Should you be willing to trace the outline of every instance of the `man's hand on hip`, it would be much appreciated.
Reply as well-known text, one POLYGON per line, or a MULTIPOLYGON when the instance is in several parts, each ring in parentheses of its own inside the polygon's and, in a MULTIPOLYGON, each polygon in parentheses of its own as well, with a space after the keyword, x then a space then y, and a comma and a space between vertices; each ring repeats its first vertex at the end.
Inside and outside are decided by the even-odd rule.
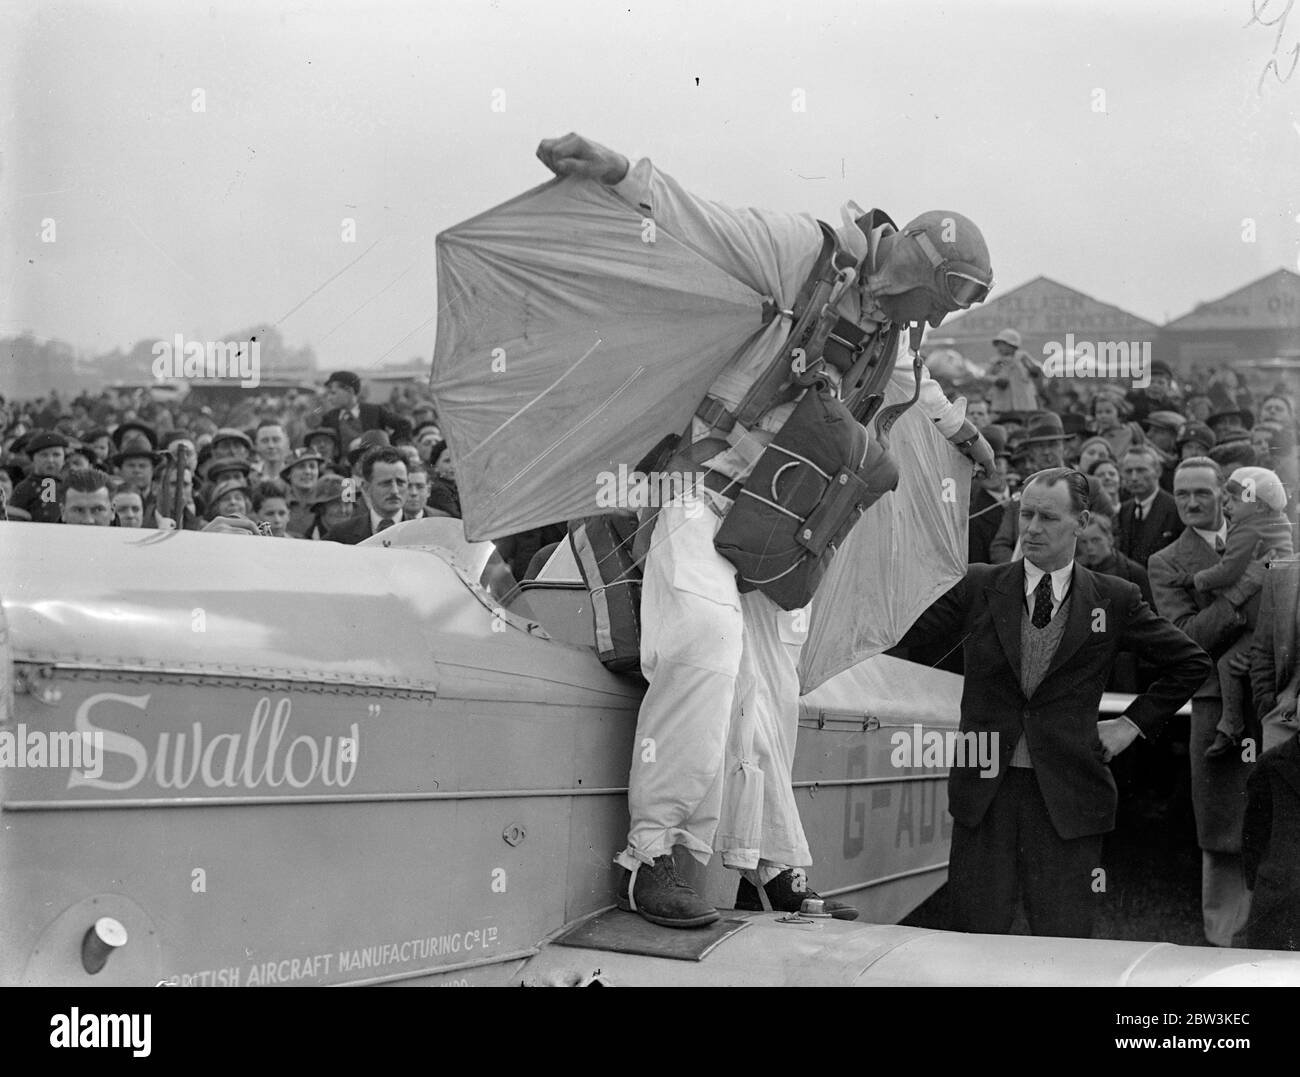
POLYGON ((607 185, 617 184, 625 177, 630 167, 628 160, 624 156, 574 133, 570 133, 557 138, 542 140, 536 152, 537 157, 556 175, 562 177, 573 175, 589 178, 607 185))
POLYGON ((1097 722, 1098 735, 1104 750, 1104 761, 1109 762, 1128 747, 1139 735, 1138 727, 1128 719, 1120 717, 1097 722))

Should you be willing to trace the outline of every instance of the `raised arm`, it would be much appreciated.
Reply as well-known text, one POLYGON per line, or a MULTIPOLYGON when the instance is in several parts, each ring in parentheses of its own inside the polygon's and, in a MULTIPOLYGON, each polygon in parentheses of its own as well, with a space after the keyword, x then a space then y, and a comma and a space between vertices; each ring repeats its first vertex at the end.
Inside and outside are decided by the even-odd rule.
POLYGON ((782 307, 790 307, 821 247, 821 230, 813 216, 732 207, 695 196, 644 158, 631 165, 625 156, 572 132, 559 138, 543 140, 537 151, 538 158, 558 176, 579 176, 603 183, 638 212, 653 220, 657 227, 763 295, 772 296, 782 307))

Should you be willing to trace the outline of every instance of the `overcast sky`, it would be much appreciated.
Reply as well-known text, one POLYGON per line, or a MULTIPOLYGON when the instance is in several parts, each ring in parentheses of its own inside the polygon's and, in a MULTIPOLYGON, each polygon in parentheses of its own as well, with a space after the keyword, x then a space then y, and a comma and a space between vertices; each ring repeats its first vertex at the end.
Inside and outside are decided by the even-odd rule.
MULTIPOLYGON (((1041 273, 1160 323, 1283 265, 1296 269, 1300 240, 1300 70, 1285 84, 1265 68, 1272 56, 1285 76, 1300 44, 1300 4, 1285 26, 1250 25, 1252 0, 1082 0, 1004 3, 839 0, 621 3, 562 0, 393 3, 0 3, 0 147, 0 335, 29 330, 91 353, 179 332, 201 341, 262 321, 277 323, 291 345, 312 344, 323 367, 365 367, 433 352, 436 232, 547 179, 533 152, 539 139, 576 129, 632 157, 646 155, 697 193, 726 202, 812 212, 834 222, 844 198, 885 208, 900 224, 927 208, 956 209, 977 221, 990 244, 999 294, 1041 273), (1256 221, 1257 242, 1242 242, 1243 218, 1256 221), (356 220, 356 242, 343 242, 343 218, 356 220), (55 220, 56 242, 41 242, 44 220, 55 220), (804 91, 807 111, 794 111, 795 90, 804 91)), ((1280 17, 1289 0, 1253 0, 1264 20, 1280 17)))

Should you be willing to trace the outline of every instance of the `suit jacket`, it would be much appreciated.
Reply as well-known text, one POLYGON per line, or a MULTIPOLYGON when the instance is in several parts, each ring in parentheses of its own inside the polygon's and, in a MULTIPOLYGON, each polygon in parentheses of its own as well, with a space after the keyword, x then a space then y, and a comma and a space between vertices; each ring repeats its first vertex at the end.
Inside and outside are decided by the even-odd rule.
MULTIPOLYGON (((1190 584, 1178 587, 1172 580, 1181 573, 1191 574, 1218 563, 1220 556, 1189 526, 1171 545, 1153 555, 1147 567, 1156 610, 1216 659, 1244 632, 1244 620, 1227 599, 1199 592, 1190 584)), ((1198 699, 1218 699, 1222 696, 1216 667, 1193 695, 1198 699)))
POLYGON ((1004 777, 1015 746, 1022 735, 1027 738, 1037 780, 1055 829, 1064 840, 1112 831, 1118 797, 1115 782, 1105 762, 1097 728, 1100 699, 1118 651, 1123 647, 1161 665, 1161 676, 1132 702, 1124 714, 1151 739, 1213 669, 1209 657, 1179 630, 1151 610, 1134 584, 1074 565, 1070 604, 1063 636, 1041 684, 1028 699, 1021 688, 1021 629, 1025 607, 1023 559, 1007 565, 973 565, 959 582, 927 610, 903 638, 904 646, 945 638, 963 640, 965 671, 959 731, 995 734, 1000 766, 995 776, 982 776, 977 764, 952 767, 949 778, 949 807, 954 820, 972 828, 980 823, 1004 777))
POLYGON ((1262 715, 1273 707, 1277 695, 1294 674, 1297 657, 1297 604, 1300 599, 1300 560, 1276 561, 1265 574, 1259 613, 1251 654, 1251 684, 1257 712, 1262 715))
POLYGON ((1300 733, 1260 756, 1247 782, 1247 802, 1242 843, 1243 866, 1248 884, 1254 891, 1246 940, 1252 948, 1300 950, 1300 733))
MULTIPOLYGON (((1004 506, 995 535, 990 544, 989 553, 989 560, 994 563, 1006 564, 1011 561, 1018 539, 1019 501, 1010 501, 1004 506)), ((995 517, 999 515, 995 509, 988 514, 995 517)))
POLYGON ((1116 549, 1146 568, 1152 554, 1162 549, 1174 540, 1183 528, 1174 499, 1169 493, 1162 489, 1158 489, 1149 513, 1136 526, 1133 519, 1137 503, 1134 499, 1124 502, 1119 509, 1116 549))
POLYGON ((342 451, 346 453, 350 440, 369 430, 380 429, 388 433, 393 441, 411 438, 411 427, 410 422, 379 404, 359 403, 359 422, 348 417, 344 422, 344 409, 334 409, 325 413, 320 424, 334 430, 339 437, 342 451), (348 428, 356 429, 349 436, 348 428))
POLYGON ((325 538, 331 541, 347 544, 355 545, 370 537, 374 534, 371 524, 371 515, 368 509, 355 514, 329 531, 325 538))
POLYGON ((995 560, 991 555, 991 545, 998 532, 1005 509, 997 508, 998 500, 982 487, 976 485, 971 494, 968 528, 968 563, 987 563, 995 560))

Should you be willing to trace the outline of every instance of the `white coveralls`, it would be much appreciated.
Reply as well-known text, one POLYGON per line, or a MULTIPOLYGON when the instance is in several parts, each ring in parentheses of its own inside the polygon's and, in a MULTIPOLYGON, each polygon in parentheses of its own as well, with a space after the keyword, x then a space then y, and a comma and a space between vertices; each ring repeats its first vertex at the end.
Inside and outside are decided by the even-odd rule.
MULTIPOLYGON (((643 572, 641 666, 649 685, 639 713, 629 787, 630 830, 627 847, 616 860, 630 870, 682 845, 706 865, 716 848, 728 867, 744 870, 761 885, 783 869, 812 863, 791 786, 798 721, 798 666, 809 610, 785 612, 759 591, 738 594, 734 566, 715 550, 712 540, 722 520, 707 502, 724 512, 731 500, 706 491, 669 502, 658 513, 643 572)), ((695 197, 642 158, 612 190, 667 232, 787 311, 817 260, 823 237, 815 217, 727 207, 695 197)), ((789 318, 777 317, 743 347, 711 387, 710 394, 734 412, 751 384, 779 353, 790 331, 789 318)), ((701 466, 743 480, 794 408, 789 402, 767 412, 749 432, 737 426, 729 437, 732 446, 701 466)), ((926 372, 917 404, 948 438, 960 428, 962 417, 926 372)), ((903 335, 893 375, 910 397, 915 375, 903 335)), ((693 424, 693 441, 706 436, 710 430, 698 417, 693 424)))

